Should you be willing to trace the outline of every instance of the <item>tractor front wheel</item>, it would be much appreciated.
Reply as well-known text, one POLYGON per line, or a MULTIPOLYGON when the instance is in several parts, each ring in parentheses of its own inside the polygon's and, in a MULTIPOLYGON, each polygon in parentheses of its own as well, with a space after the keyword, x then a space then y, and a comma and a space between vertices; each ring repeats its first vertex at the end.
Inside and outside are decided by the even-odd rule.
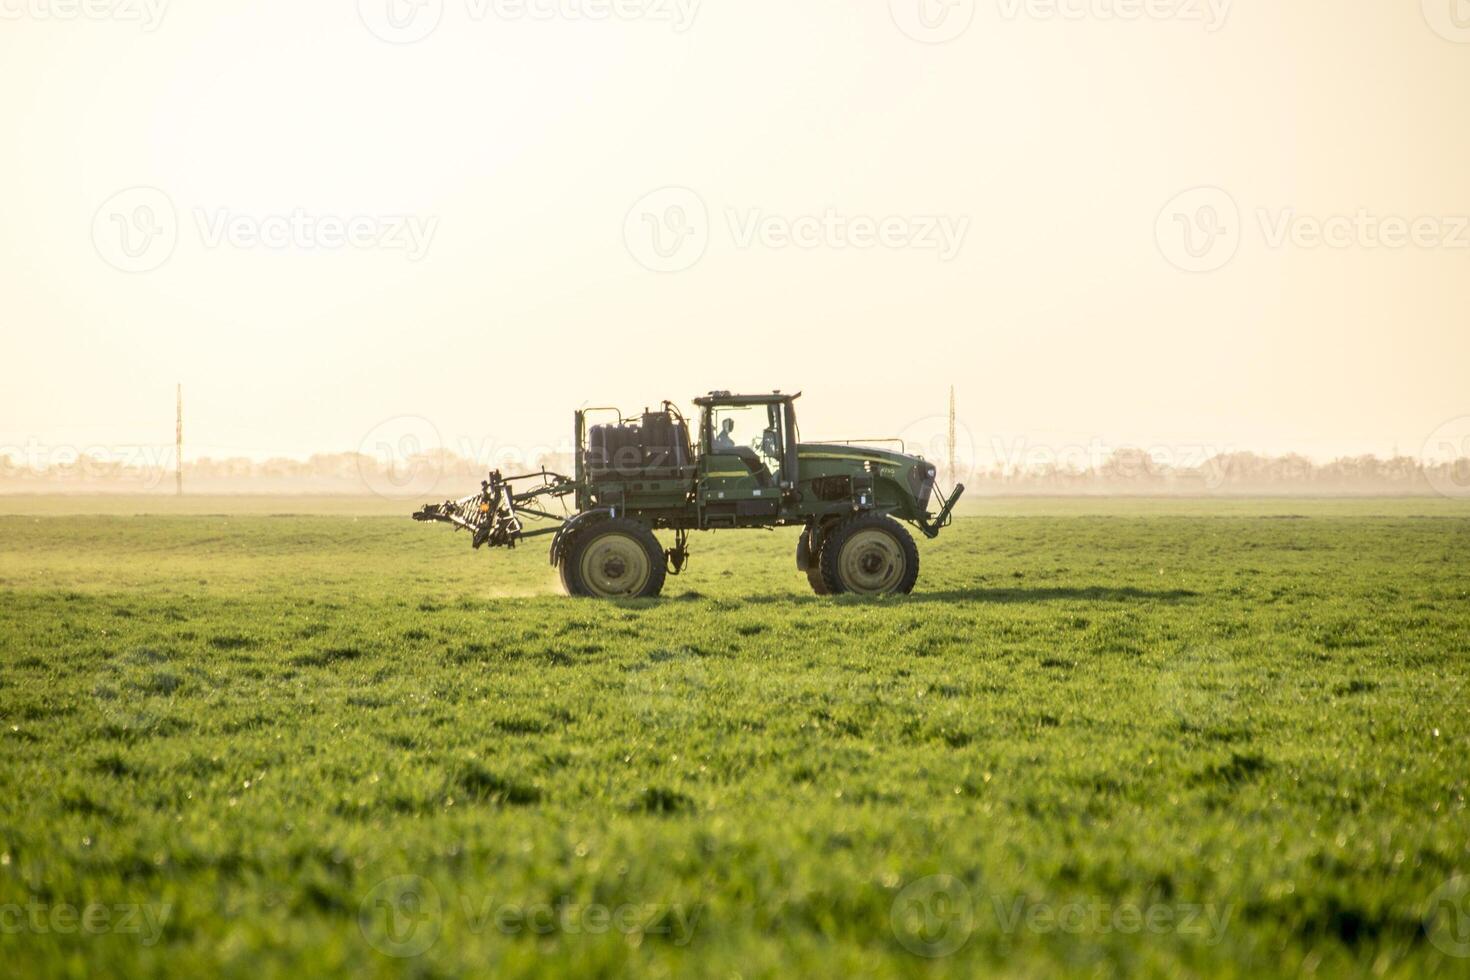
POLYGON ((911 535, 891 517, 875 514, 864 514, 843 520, 826 538, 820 552, 820 577, 832 594, 850 593, 868 595, 907 594, 913 591, 919 572, 919 554, 911 535))
POLYGON ((566 591, 572 596, 612 599, 658 597, 664 585, 667 572, 664 553, 652 531, 642 524, 624 519, 613 519, 600 522, 577 532, 562 560, 561 577, 566 591))
POLYGON ((826 538, 817 526, 808 526, 802 533, 798 545, 797 564, 804 572, 814 593, 819 596, 827 596, 832 594, 832 590, 823 578, 821 556, 821 547, 825 542, 826 538))

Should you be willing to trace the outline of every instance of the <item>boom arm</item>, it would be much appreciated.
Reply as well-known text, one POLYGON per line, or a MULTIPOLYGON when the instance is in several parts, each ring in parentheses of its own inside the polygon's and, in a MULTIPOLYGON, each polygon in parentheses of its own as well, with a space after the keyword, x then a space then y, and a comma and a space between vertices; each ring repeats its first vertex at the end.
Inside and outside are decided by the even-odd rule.
POLYGON ((491 472, 478 493, 463 498, 425 507, 413 515, 416 521, 447 523, 472 533, 472 546, 477 549, 484 546, 514 548, 521 538, 555 533, 555 526, 525 531, 522 515, 561 522, 567 515, 553 513, 528 505, 542 498, 562 498, 574 493, 577 485, 573 479, 543 470, 539 474, 505 478, 499 471, 491 472), (512 485, 525 481, 541 482, 517 494, 512 485))

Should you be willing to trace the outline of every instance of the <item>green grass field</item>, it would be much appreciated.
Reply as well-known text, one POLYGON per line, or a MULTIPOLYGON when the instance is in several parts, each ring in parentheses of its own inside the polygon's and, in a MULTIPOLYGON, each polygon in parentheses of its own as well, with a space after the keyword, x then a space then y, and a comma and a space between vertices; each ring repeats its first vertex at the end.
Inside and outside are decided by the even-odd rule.
POLYGON ((559 598, 543 547, 477 555, 463 537, 361 504, 255 500, 248 514, 210 515, 239 503, 130 504, 0 503, 0 725, 0 949, 9 975, 248 976, 526 974, 773 975, 1470 975, 1470 553, 1470 507, 1443 501, 981 501, 924 555, 917 594, 894 600, 817 599, 794 567, 795 532, 696 535, 693 564, 658 600, 612 605, 559 598))

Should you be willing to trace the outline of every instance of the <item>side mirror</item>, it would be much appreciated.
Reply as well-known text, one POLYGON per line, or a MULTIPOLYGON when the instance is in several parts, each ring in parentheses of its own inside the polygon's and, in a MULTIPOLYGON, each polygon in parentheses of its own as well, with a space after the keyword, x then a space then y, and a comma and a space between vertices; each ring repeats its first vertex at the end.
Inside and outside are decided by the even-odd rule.
POLYGON ((764 455, 768 457, 779 458, 780 452, 779 434, 774 428, 767 428, 764 432, 762 439, 762 451, 764 455))

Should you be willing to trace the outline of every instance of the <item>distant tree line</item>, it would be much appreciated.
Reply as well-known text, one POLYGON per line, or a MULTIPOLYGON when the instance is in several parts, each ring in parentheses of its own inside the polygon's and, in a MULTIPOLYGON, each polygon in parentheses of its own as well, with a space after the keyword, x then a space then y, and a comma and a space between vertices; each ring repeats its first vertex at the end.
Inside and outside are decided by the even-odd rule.
MULTIPOLYGON (((1289 494, 1470 495, 1470 459, 1431 464, 1405 456, 1383 459, 1371 455, 1346 457, 1319 464, 1300 454, 1272 456, 1248 452, 1221 453, 1192 466, 1168 466, 1144 450, 1115 450, 1095 467, 1061 463, 942 468, 943 483, 966 482, 972 494, 1289 494)), ((492 466, 510 474, 545 469, 570 473, 574 464, 567 454, 548 454, 527 462, 510 456, 487 464, 445 450, 391 462, 356 453, 320 454, 304 459, 203 458, 186 462, 182 470, 186 491, 194 493, 289 493, 421 495, 429 499, 469 494, 492 466)), ((173 492, 174 465, 170 453, 67 454, 43 463, 27 462, 0 451, 0 493, 80 492, 173 492)))

